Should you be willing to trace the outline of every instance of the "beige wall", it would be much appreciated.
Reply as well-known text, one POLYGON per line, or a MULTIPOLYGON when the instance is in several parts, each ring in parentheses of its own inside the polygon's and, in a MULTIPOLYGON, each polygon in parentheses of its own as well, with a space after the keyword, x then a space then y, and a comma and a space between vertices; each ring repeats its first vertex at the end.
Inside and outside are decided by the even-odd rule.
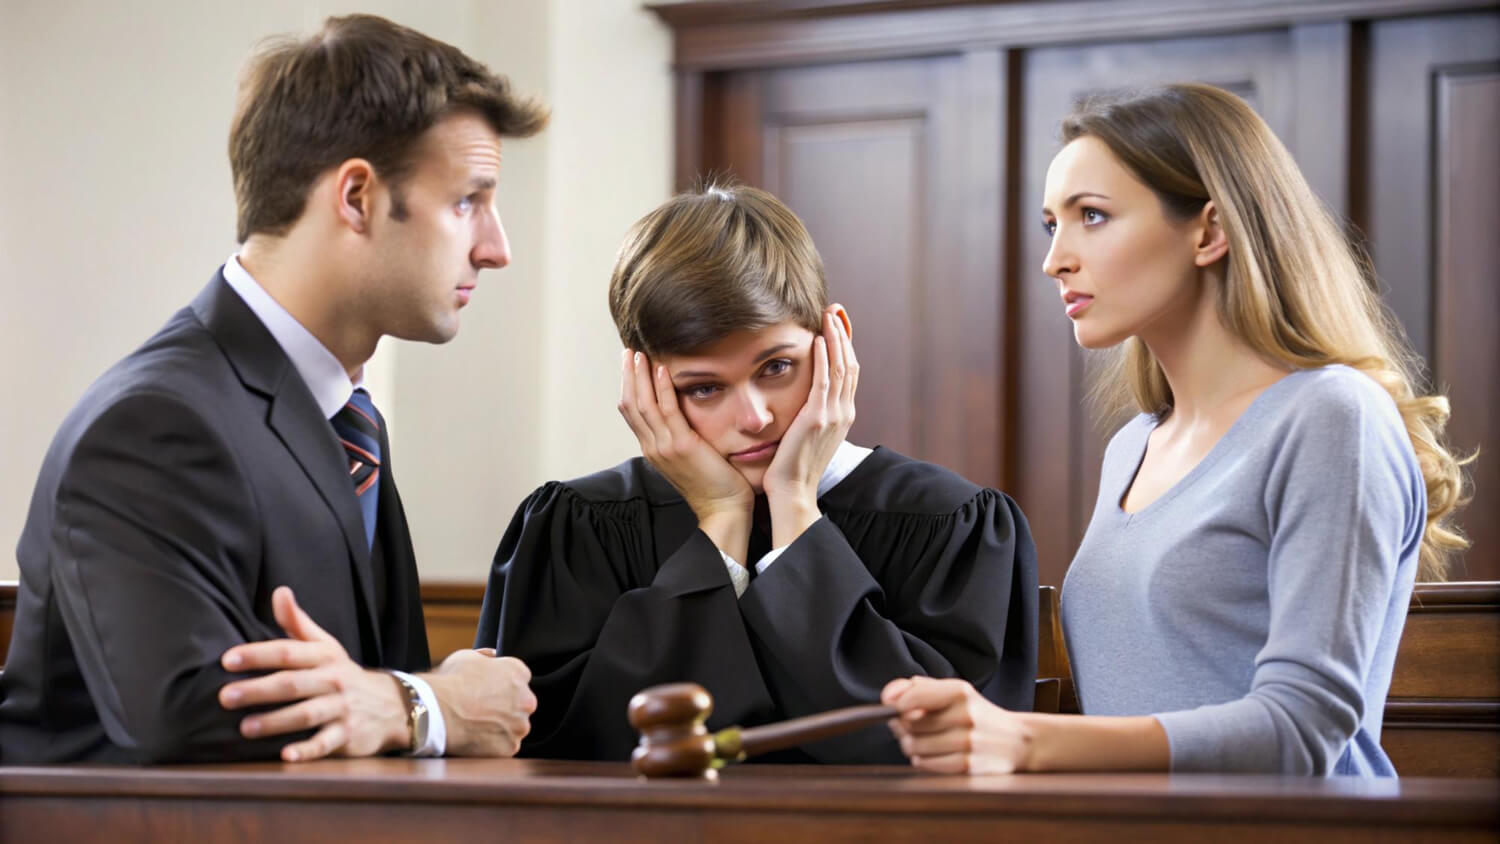
POLYGON ((311 30, 328 14, 359 10, 382 14, 456 44, 553 104, 554 124, 539 138, 507 143, 499 204, 515 253, 509 269, 485 273, 457 340, 441 348, 385 340, 367 376, 391 424, 394 470, 401 483, 425 580, 482 580, 499 534, 522 497, 545 479, 581 474, 630 456, 634 446, 613 408, 618 347, 605 310, 604 291, 612 255, 627 225, 667 195, 670 187, 670 43, 664 28, 634 0, 391 0, 383 2, 162 2, 121 4, 75 0, 0 0, 0 397, 0 580, 17 576, 14 553, 36 473, 55 427, 88 384, 186 303, 233 250, 234 210, 225 147, 237 68, 264 34, 311 30))

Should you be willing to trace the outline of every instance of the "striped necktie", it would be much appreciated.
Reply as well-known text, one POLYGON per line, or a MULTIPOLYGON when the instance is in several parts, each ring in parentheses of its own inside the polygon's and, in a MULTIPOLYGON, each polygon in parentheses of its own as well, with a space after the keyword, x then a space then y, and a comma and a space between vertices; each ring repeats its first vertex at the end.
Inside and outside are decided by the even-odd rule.
POLYGON ((362 388, 355 390, 346 405, 330 420, 349 459, 349 471, 356 495, 360 503, 368 546, 372 548, 376 522, 381 458, 379 418, 367 392, 362 388))

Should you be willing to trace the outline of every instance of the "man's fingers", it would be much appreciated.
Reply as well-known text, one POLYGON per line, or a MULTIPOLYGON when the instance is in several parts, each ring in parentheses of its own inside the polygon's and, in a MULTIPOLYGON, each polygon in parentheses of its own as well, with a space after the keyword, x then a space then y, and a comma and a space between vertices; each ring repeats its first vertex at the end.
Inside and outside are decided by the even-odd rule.
POLYGON ((511 671, 519 674, 524 682, 529 682, 532 677, 532 674, 528 666, 521 660, 514 657, 501 657, 497 660, 511 671))
POLYGON ((239 672, 277 670, 298 670, 314 668, 335 660, 340 654, 322 643, 314 643, 288 639, 277 639, 267 641, 242 644, 229 649, 221 658, 221 665, 228 671, 239 672))
POLYGON ((223 707, 230 710, 259 705, 294 702, 339 691, 337 683, 329 673, 315 670, 290 670, 227 684, 219 690, 219 701, 223 707))
POLYGON ((348 742, 348 732, 342 722, 336 721, 326 725, 311 738, 307 740, 290 744, 283 748, 281 756, 284 761, 291 762, 309 761, 326 757, 340 750, 348 742))
POLYGON ((297 603, 292 590, 284 585, 273 590, 272 600, 273 612, 278 623, 291 638, 309 642, 317 642, 334 641, 333 637, 316 624, 313 620, 297 603))
POLYGON ((336 694, 325 694, 272 711, 247 717, 241 721, 240 731, 246 738, 280 735, 309 729, 321 726, 344 717, 348 714, 348 707, 343 697, 336 694))

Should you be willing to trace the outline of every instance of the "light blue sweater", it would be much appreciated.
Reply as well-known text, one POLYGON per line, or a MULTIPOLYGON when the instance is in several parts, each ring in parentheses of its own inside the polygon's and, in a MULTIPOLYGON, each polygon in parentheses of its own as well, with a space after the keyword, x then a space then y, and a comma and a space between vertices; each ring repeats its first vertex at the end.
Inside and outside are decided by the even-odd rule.
POLYGON ((1392 398, 1370 378, 1348 367, 1333 366, 1290 374, 1261 394, 1190 474, 1142 511, 1127 515, 1119 505, 1139 466, 1156 419, 1140 415, 1115 434, 1105 454, 1098 500, 1086 535, 1066 577, 1061 599, 1062 619, 1081 707, 1087 715, 1156 715, 1169 738, 1172 770, 1394 776, 1396 772, 1379 744, 1383 711, 1416 571, 1427 506, 1423 476, 1392 398))

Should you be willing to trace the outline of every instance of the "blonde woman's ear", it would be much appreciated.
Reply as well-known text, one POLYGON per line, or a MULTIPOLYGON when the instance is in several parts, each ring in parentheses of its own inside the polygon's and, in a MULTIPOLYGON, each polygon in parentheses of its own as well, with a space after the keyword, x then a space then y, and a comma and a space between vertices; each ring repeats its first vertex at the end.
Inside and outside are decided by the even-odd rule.
POLYGON ((1220 222, 1220 216, 1212 200, 1206 202, 1200 214, 1200 221, 1201 230, 1195 255, 1195 265, 1202 267, 1207 267, 1217 262, 1224 257, 1228 250, 1227 235, 1220 222))

